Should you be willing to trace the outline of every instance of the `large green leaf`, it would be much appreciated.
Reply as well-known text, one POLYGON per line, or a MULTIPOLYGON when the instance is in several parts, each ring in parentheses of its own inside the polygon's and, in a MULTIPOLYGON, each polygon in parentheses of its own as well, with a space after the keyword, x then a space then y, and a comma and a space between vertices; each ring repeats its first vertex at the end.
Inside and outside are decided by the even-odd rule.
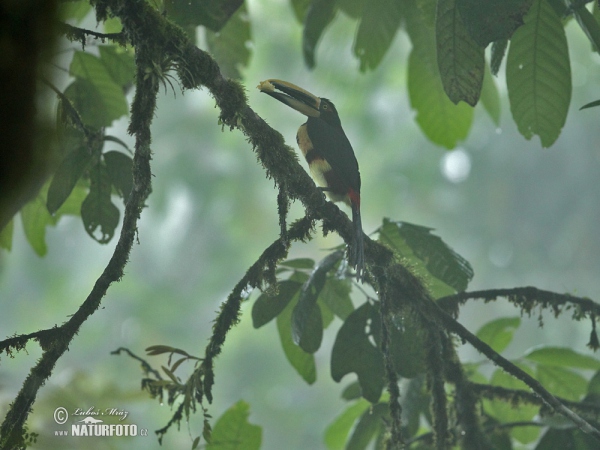
POLYGON ((106 69, 107 72, 116 84, 124 88, 129 86, 134 82, 135 68, 135 64, 132 52, 126 50, 118 46, 114 45, 112 46, 100 46, 99 49, 100 59, 106 69))
POLYGON ((65 157, 58 167, 53 177, 48 191, 47 202, 48 213, 53 214, 57 211, 70 195, 78 180, 81 178, 89 164, 92 160, 93 156, 90 150, 86 145, 75 149, 65 157))
POLYGON ((248 423, 248 418, 250 413, 248 404, 243 401, 239 401, 225 412, 217 421, 212 430, 210 442, 206 444, 205 450, 257 450, 261 448, 262 434, 262 427, 248 423))
POLYGON ((315 55, 317 45, 325 29, 333 19, 337 10, 335 0, 313 0, 306 13, 304 25, 302 46, 305 62, 309 68, 315 67, 315 55))
POLYGON ((384 242, 410 261, 415 271, 421 276, 425 276, 427 281, 431 281, 430 288, 436 297, 449 293, 447 288, 433 284, 438 280, 455 291, 464 291, 473 276, 473 270, 469 262, 454 251, 437 236, 431 233, 432 229, 425 227, 404 222, 393 222, 385 218, 382 226, 378 229, 380 242, 384 242))
POLYGON ((311 0, 290 0, 290 2, 296 18, 299 23, 304 23, 307 12, 309 7, 311 3, 311 0))
POLYGON ((437 0, 436 29, 437 61, 444 90, 452 102, 456 104, 461 100, 472 106, 476 105, 479 99, 482 88, 485 68, 484 47, 477 44, 467 31, 463 24, 455 4, 455 0, 437 0))
POLYGON ((545 346, 543 347, 536 347, 525 353, 524 358, 537 363, 552 366, 556 366, 570 368, 600 370, 600 360, 590 356, 579 353, 569 348, 545 346))
POLYGON ((336 0, 336 3, 340 9, 342 11, 350 17, 357 19, 363 16, 363 14, 368 14, 368 11, 371 7, 378 8, 372 4, 377 3, 377 2, 365 0, 336 0), (364 6, 367 5, 367 8, 364 6))
POLYGON ((517 329, 520 325, 521 321, 519 317, 503 317, 491 321, 482 326, 477 332, 476 336, 491 347, 498 353, 500 353, 509 345, 513 338, 515 329, 517 329))
POLYGON ((332 351, 331 362, 331 376, 337 383, 347 374, 353 372, 357 374, 363 397, 372 403, 376 403, 379 399, 384 385, 384 373, 382 353, 373 344, 369 338, 373 339, 373 326, 379 323, 378 310, 366 302, 352 313, 348 317, 338 332, 332 351), (367 327, 369 322, 372 327, 367 327))
POLYGON ((133 176, 132 171, 133 161, 129 156, 121 152, 115 151, 109 151, 102 154, 106 165, 109 177, 112 183, 126 203, 133 187, 133 176))
POLYGON ((546 0, 535 0, 525 19, 525 24, 515 32, 512 38, 507 59, 506 77, 512 115, 521 134, 528 139, 535 135, 539 135, 543 147, 550 147, 558 137, 565 122, 571 97, 571 73, 567 43, 563 26, 560 19, 546 0))
POLYGON ((370 408, 371 404, 367 401, 363 399, 359 399, 358 401, 349 407, 342 413, 326 428, 324 441, 329 450, 341 450, 345 448, 346 441, 351 429, 358 418, 366 411, 370 408))
MULTIPOLYGON (((522 421, 530 421, 539 412, 539 407, 527 404, 519 404, 517 409, 508 401, 496 400, 484 400, 485 410, 487 414, 491 413, 500 423, 522 421)), ((497 369, 493 374, 491 380, 491 384, 495 386, 499 386, 510 389, 515 389, 528 390, 528 387, 522 382, 509 375, 501 369, 497 369)), ((539 434, 539 428, 535 427, 520 427, 513 430, 512 435, 523 444, 534 441, 539 434)), ((516 364, 522 369, 531 375, 533 375, 527 366, 516 364)))
POLYGON ((523 22, 523 17, 527 12, 531 4, 532 0, 456 0, 457 8, 468 31, 475 41, 483 47, 487 46, 490 42, 510 38, 513 33, 523 22))
POLYGON ((128 113, 128 107, 122 87, 114 81, 112 76, 108 71, 105 64, 98 58, 92 54, 76 51, 70 67, 70 74, 77 78, 64 92, 65 96, 70 99, 81 116, 85 124, 99 128, 111 125, 113 121, 128 113))
POLYGON ((581 375, 573 371, 563 367, 539 364, 537 368, 537 379, 548 391, 557 396, 573 401, 579 401, 587 393, 587 380, 581 375))
POLYGON ((368 410, 364 412, 358 421, 347 444, 346 449, 349 450, 365 450, 371 441, 378 435, 385 431, 386 423, 389 423, 389 405, 382 403, 378 403, 368 410))
POLYGON ((47 225, 53 225, 57 222, 57 217, 52 217, 48 211, 44 200, 43 189, 33 200, 24 205, 21 209, 21 218, 26 238, 33 249, 39 256, 44 256, 47 252, 47 246, 45 240, 45 231, 47 225))
POLYGON ((374 70, 380 63, 391 44, 401 23, 402 15, 401 2, 394 0, 371 0, 364 9, 362 15, 357 31, 354 47, 354 54, 360 59, 360 70, 363 72, 367 70, 374 70))
POLYGON ((14 226, 14 221, 12 218, 7 224, 0 232, 0 247, 8 251, 11 251, 12 247, 13 234, 14 226))
MULTIPOLYGON (((425 356, 426 340, 422 332, 422 328, 418 319, 415 314, 408 311, 403 311, 402 313, 398 313, 394 316, 389 330, 390 340, 390 345, 389 349, 394 367, 397 374, 405 378, 412 378, 426 371, 425 356)), ((376 340, 379 344, 380 339, 377 335, 376 340)))
POLYGON ((408 87, 411 106, 417 112, 416 121, 429 139, 435 143, 452 149, 457 142, 466 138, 473 120, 473 109, 463 102, 456 105, 449 99, 444 90, 437 65, 437 55, 433 30, 429 27, 429 20, 433 21, 434 16, 429 17, 427 11, 417 6, 413 0, 408 0, 405 5, 406 25, 413 47, 409 57, 408 70, 408 87))
POLYGON ((81 205, 81 215, 84 226, 89 235, 98 242, 103 244, 107 243, 111 240, 118 225, 120 214, 118 208, 111 202, 111 182, 106 168, 104 164, 98 162, 90 171, 90 192, 81 205), (99 235, 96 234, 99 227, 99 235))
POLYGON ((239 68, 248 66, 251 54, 250 46, 251 38, 251 27, 246 6, 242 5, 219 32, 214 32, 207 29, 206 36, 208 47, 210 51, 218 62, 223 74, 228 77, 238 79, 242 78, 239 68))
POLYGON ((417 113, 416 120, 422 130, 432 142, 450 149, 455 147, 458 142, 466 138, 470 129, 473 118, 473 109, 465 103, 453 104, 444 91, 439 74, 414 48, 409 57, 408 74, 408 87, 411 106, 417 113))
POLYGON ((294 343, 292 336, 292 328, 291 324, 292 318, 292 313, 297 301, 297 295, 284 309, 277 317, 277 325, 281 343, 287 359, 294 368, 309 385, 316 381, 316 368, 315 359, 312 354, 307 353, 294 343))
POLYGON ((295 343, 308 353, 313 353, 317 351, 321 344, 323 333, 323 321, 320 307, 317 304, 317 300, 326 282, 328 272, 340 261, 343 256, 343 252, 339 251, 331 254, 319 262, 302 288, 300 294, 299 299, 292 313, 292 334, 295 343))
POLYGON ((340 279, 334 274, 330 274, 327 279, 319 296, 319 301, 325 305, 337 316, 344 321, 350 313, 351 314, 354 308, 350 295, 351 289, 351 280, 347 278, 340 279))
POLYGON ((281 313, 299 291, 302 285, 301 283, 293 280, 285 280, 278 283, 276 296, 268 293, 261 294, 255 302, 252 309, 252 318, 254 328, 259 328, 269 322, 281 313))
POLYGON ((87 16, 91 9, 91 5, 89 1, 83 0, 68 2, 59 2, 58 7, 58 16, 61 20, 65 21, 70 19, 75 21, 76 24, 79 24, 87 16))
MULTIPOLYGON (((600 48, 600 26, 596 18, 586 7, 584 2, 572 1, 574 14, 580 26, 585 33, 592 44, 594 51, 598 52, 600 48)), ((597 2, 594 2, 594 7, 596 10, 598 6, 597 2)))

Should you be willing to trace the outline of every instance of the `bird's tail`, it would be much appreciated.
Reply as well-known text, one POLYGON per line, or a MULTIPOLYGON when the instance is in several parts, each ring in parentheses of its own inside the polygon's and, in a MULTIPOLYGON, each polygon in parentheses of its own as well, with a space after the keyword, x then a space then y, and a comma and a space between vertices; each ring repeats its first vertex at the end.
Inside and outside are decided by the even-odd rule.
POLYGON ((350 250, 350 264, 356 269, 356 277, 358 281, 362 282, 364 278, 364 243, 363 234, 360 211, 360 205, 353 201, 351 204, 353 224, 354 226, 354 244, 350 250))

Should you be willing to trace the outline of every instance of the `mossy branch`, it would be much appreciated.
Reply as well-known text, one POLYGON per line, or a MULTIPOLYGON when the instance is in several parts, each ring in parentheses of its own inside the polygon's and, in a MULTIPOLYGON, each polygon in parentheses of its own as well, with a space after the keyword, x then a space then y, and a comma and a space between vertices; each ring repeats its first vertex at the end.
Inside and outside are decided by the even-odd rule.
POLYGON ((144 59, 150 53, 141 45, 136 53, 137 75, 137 88, 132 107, 132 125, 129 131, 136 137, 133 164, 133 188, 125 208, 122 230, 112 257, 84 302, 70 319, 61 326, 51 330, 53 337, 52 342, 46 342, 43 354, 26 378, 21 389, 10 407, 0 428, 0 448, 19 448, 23 443, 24 425, 35 401, 38 391, 50 376, 58 359, 63 355, 82 325, 99 307, 102 299, 112 283, 121 279, 136 233, 138 220, 146 200, 151 190, 150 153, 151 134, 150 129, 156 103, 157 86, 149 79, 144 79, 143 65, 150 63, 144 59))

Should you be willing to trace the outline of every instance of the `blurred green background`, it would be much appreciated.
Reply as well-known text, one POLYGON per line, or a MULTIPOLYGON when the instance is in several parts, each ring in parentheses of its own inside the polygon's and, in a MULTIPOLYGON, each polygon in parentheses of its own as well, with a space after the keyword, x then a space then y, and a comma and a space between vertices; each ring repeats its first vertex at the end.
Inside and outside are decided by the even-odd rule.
MULTIPOLYGON (((469 138, 452 152, 429 143, 415 123, 406 92, 406 59, 411 46, 402 32, 376 71, 361 75, 352 52, 355 23, 341 14, 320 42, 315 71, 306 70, 301 55, 301 27, 287 2, 250 0, 247 4, 252 28, 252 60, 242 72, 251 107, 295 147, 295 133, 304 118, 254 89, 259 81, 269 78, 286 79, 335 102, 361 167, 363 224, 366 233, 374 231, 385 217, 432 227, 449 245, 471 262, 476 273, 469 290, 530 286, 599 299, 600 247, 600 159, 597 109, 578 111, 580 106, 600 96, 599 54, 591 53, 588 40, 572 22, 567 27, 572 63, 574 89, 569 118, 558 141, 549 149, 542 149, 538 139, 525 141, 511 120, 502 69, 496 82, 501 92, 502 120, 497 128, 479 105, 469 138)), ((137 361, 109 353, 124 346, 141 356, 149 345, 167 344, 201 357, 219 305, 252 262, 279 234, 275 191, 241 133, 221 130, 213 99, 204 91, 182 92, 162 91, 153 127, 153 192, 139 224, 139 237, 122 281, 110 288, 101 308, 85 325, 41 392, 29 421, 30 430, 40 433, 35 449, 114 449, 159 448, 152 431, 165 425, 173 412, 140 391, 141 370, 137 361), (54 438, 53 411, 57 408, 120 408, 129 412, 128 422, 150 430, 147 438, 54 438)), ((339 386, 329 378, 329 351, 341 321, 334 320, 317 355, 317 382, 308 387, 285 360, 274 323, 253 331, 248 311, 256 294, 245 304, 242 322, 228 335, 223 354, 216 360, 216 383, 209 412, 215 418, 241 398, 250 403, 250 422, 263 427, 263 449, 323 449, 323 431, 344 406, 340 391, 353 380, 347 376, 339 386)), ((4 336, 27 333, 62 323, 85 298, 113 252, 115 240, 104 247, 89 239, 77 217, 66 217, 47 232, 48 255, 40 259, 29 246, 17 220, 12 251, 0 254, 0 329, 4 336)), ((571 324, 566 317, 556 320, 546 314, 541 331, 536 317, 525 320, 507 354, 515 359, 526 349, 540 343, 556 343, 585 353, 590 324, 571 324)), ((12 360, 4 356, 0 368, 0 410, 4 413, 41 350, 33 342, 12 360)), ((483 305, 472 302, 461 311, 460 321, 473 330, 495 317, 520 315, 504 301, 483 305)), ((188 448, 202 427, 200 416, 177 432, 173 428, 164 439, 163 448, 188 448)), ((322 258, 323 250, 341 243, 335 234, 325 239, 317 233, 312 243, 292 247, 291 257, 322 258)), ((115 124, 111 133, 132 144, 124 119, 115 124)), ((471 349, 462 347, 462 355, 469 360, 481 359, 471 349)), ((163 357, 148 359, 156 368, 167 362, 163 357)), ((67 67, 70 52, 63 52, 58 64, 67 67)), ((300 217, 302 209, 294 204, 290 219, 300 217)))

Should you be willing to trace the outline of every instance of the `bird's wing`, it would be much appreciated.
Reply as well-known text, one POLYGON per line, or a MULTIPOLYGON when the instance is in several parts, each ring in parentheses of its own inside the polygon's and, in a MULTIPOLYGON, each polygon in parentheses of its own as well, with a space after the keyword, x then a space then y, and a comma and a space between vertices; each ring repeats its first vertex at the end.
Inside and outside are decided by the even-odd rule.
POLYGON ((360 193, 361 180, 357 161, 350 142, 341 128, 334 127, 321 120, 312 120, 309 118, 307 125, 308 134, 315 151, 323 156, 332 168, 342 180, 347 180, 349 185, 355 192, 360 193))

